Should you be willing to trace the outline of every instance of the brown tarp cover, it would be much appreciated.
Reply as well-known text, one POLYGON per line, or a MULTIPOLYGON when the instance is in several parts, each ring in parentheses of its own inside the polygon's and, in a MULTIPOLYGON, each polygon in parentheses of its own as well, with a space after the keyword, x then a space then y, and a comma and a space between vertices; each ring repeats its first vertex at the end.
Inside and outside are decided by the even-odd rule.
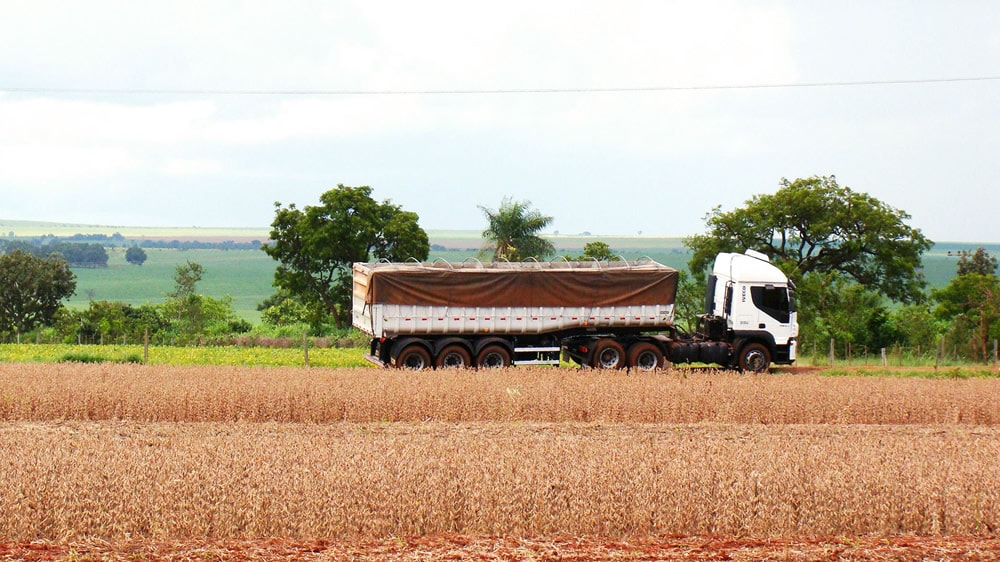
POLYGON ((517 263, 450 269, 439 264, 422 266, 415 264, 355 264, 356 290, 361 290, 366 303, 466 307, 580 307, 646 305, 666 305, 674 303, 677 286, 677 271, 656 262, 638 262, 616 267, 582 263, 573 268, 570 264, 560 263, 555 267, 551 264, 517 263), (366 278, 367 290, 357 285, 358 275, 366 278))

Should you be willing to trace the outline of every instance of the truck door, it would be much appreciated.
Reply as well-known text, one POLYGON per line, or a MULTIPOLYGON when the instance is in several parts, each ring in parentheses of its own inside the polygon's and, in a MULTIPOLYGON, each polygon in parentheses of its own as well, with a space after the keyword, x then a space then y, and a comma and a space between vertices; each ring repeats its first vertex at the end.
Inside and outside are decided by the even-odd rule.
POLYGON ((792 321, 793 306, 786 286, 765 285, 751 286, 749 290, 754 307, 757 312, 756 324, 748 329, 764 330, 773 334, 778 339, 780 334, 790 328, 792 321))

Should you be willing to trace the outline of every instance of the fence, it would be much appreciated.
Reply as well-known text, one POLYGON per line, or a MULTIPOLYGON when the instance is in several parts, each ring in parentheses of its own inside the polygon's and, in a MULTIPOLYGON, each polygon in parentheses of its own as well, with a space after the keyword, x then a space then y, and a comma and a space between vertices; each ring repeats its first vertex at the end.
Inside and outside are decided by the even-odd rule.
POLYGON ((992 342, 992 348, 986 357, 978 353, 970 353, 967 344, 949 343, 943 338, 933 345, 909 347, 897 346, 886 348, 870 349, 866 346, 855 347, 849 342, 839 342, 832 338, 827 349, 823 349, 815 342, 799 347, 799 364, 826 365, 832 366, 838 364, 869 366, 924 366, 961 365, 991 363, 996 369, 1000 363, 1000 342, 996 338, 992 342))

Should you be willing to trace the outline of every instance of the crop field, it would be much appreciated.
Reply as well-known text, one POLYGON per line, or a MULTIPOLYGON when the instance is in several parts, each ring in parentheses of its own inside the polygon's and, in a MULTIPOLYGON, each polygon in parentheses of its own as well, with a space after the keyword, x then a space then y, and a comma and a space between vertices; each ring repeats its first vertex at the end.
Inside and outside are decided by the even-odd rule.
POLYGON ((999 559, 1000 546, 1000 378, 826 377, 814 372, 747 376, 729 372, 676 370, 640 375, 541 368, 413 373, 382 369, 38 363, 0 363, 0 559, 163 560, 379 559, 580 560, 784 559, 805 560, 999 559))
POLYGON ((177 266, 185 264, 189 260, 205 267, 204 277, 198 285, 198 292, 217 298, 231 297, 233 309, 239 317, 252 322, 260 322, 260 315, 255 307, 276 291, 272 285, 276 262, 259 250, 208 250, 146 249, 147 261, 141 266, 128 264, 124 258, 125 248, 109 249, 108 268, 74 268, 74 273, 77 277, 77 292, 67 303, 70 308, 86 308, 90 300, 122 301, 134 305, 161 303, 174 288, 174 278, 177 266))

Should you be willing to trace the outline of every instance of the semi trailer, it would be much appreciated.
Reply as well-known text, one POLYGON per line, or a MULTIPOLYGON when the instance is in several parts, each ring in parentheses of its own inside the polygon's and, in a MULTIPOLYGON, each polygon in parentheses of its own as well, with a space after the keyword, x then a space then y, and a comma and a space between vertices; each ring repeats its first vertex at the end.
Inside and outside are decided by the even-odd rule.
POLYGON ((354 263, 353 270, 352 324, 372 338, 366 359, 378 365, 420 370, 431 368, 498 368, 519 365, 557 365, 563 360, 598 369, 632 369, 648 371, 664 368, 671 363, 703 363, 750 371, 766 371, 773 364, 790 364, 795 361, 798 330, 792 282, 762 254, 749 249, 744 253, 722 253, 717 256, 706 288, 704 312, 698 316, 694 333, 682 329, 674 323, 678 271, 651 260, 600 262, 494 262, 354 263))

